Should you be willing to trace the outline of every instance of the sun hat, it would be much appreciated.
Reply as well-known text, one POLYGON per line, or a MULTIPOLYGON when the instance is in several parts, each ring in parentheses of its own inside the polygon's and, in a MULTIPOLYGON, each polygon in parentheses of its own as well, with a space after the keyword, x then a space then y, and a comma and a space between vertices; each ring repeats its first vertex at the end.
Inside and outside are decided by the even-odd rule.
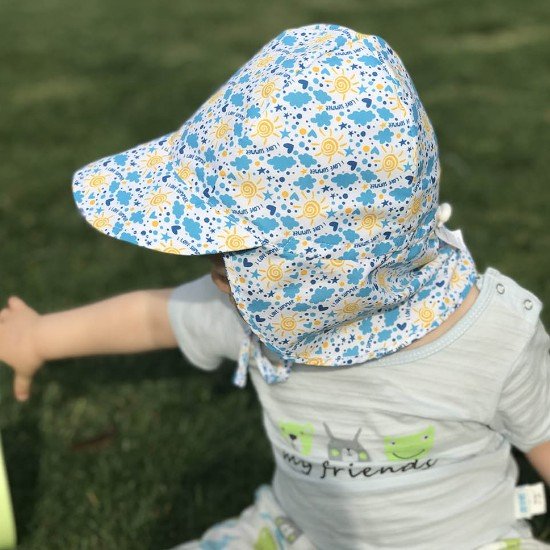
POLYGON ((243 345, 235 382, 243 386, 251 353, 268 383, 287 379, 292 363, 339 366, 362 363, 396 351, 439 326, 461 303, 476 279, 475 265, 459 233, 449 231, 444 225, 451 214, 448 205, 438 205, 440 171, 436 136, 414 86, 399 57, 381 37, 362 34, 338 25, 319 24, 287 30, 269 42, 174 132, 124 152, 95 161, 74 174, 74 199, 85 218, 98 230, 122 240, 168 253, 188 255, 223 253, 234 302, 250 330, 243 345), (285 361, 276 367, 262 355, 259 341, 285 361))

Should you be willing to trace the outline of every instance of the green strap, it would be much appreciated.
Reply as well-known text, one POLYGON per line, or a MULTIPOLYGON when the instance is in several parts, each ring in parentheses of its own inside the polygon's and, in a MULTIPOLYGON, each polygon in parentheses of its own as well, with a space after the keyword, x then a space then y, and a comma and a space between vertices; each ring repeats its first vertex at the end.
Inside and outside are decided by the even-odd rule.
POLYGON ((1 437, 0 435, 0 550, 4 550, 11 549, 16 547, 16 531, 13 510, 11 501, 10 492, 3 452, 1 437))

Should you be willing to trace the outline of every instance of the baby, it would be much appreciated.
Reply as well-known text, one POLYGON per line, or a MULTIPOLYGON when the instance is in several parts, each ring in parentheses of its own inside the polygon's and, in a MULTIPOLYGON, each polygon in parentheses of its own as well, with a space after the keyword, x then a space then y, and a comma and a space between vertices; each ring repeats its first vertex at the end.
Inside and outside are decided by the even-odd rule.
POLYGON ((546 482, 550 484, 550 340, 539 318, 541 303, 535 296, 492 267, 480 275, 459 231, 446 229, 451 207, 438 204, 439 166, 436 137, 413 84, 400 59, 384 40, 335 25, 320 24, 285 31, 266 45, 238 71, 176 132, 88 165, 74 175, 74 197, 84 217, 97 229, 116 238, 167 253, 212 256, 212 274, 174 289, 133 292, 73 310, 41 315, 14 296, 0 313, 0 359, 13 368, 15 396, 27 400, 33 375, 46 360, 102 353, 128 353, 179 346, 190 362, 210 371, 227 358, 237 361, 234 383, 242 388, 250 377, 262 404, 265 429, 277 464, 272 484, 258 489, 255 502, 238 517, 221 523, 181 549, 448 549, 545 548, 533 538, 526 518, 543 511, 544 492, 539 485, 515 489, 518 472, 510 444, 524 451, 546 482))

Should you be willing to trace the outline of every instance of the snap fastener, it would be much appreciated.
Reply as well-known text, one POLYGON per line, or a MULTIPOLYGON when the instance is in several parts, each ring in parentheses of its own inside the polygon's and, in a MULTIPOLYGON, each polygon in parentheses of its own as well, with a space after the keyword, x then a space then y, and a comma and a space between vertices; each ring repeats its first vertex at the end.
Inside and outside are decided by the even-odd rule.
POLYGON ((504 294, 505 290, 505 286, 500 283, 499 282, 496 286, 497 292, 500 294, 504 294))
POLYGON ((524 301, 524 305, 525 309, 530 310, 532 309, 533 305, 532 301, 528 299, 524 301))

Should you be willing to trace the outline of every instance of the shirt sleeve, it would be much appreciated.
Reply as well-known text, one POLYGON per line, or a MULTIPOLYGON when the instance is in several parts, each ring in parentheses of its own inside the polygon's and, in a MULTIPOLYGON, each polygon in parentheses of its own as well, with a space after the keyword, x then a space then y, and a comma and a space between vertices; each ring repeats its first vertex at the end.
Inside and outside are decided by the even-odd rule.
POLYGON ((538 445, 550 440, 550 338, 539 318, 532 337, 515 362, 505 381, 498 405, 493 427, 504 435, 512 444, 523 452, 527 452, 538 445))
POLYGON ((229 296, 221 292, 212 281, 209 274, 198 279, 175 288, 168 301, 168 312, 171 325, 181 351, 192 364, 204 370, 214 370, 226 359, 237 360, 240 346, 245 334, 244 329, 244 324, 229 296))

